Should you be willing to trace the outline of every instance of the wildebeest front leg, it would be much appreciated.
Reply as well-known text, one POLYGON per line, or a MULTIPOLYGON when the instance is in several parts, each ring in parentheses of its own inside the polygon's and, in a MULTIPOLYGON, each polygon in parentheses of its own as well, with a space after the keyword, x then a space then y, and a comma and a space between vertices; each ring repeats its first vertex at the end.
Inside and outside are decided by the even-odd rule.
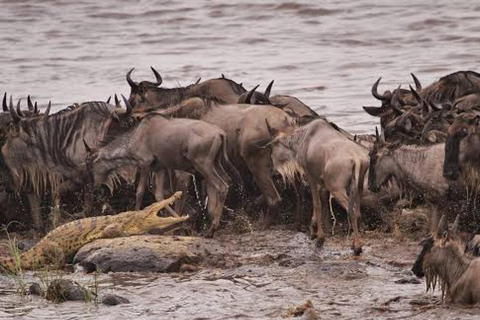
POLYGON ((30 192, 26 194, 29 203, 31 214, 33 225, 33 227, 37 230, 38 230, 42 229, 43 225, 41 215, 40 205, 40 201, 39 197, 35 194, 30 192))
POLYGON ((228 185, 225 184, 224 186, 219 188, 207 181, 207 189, 208 199, 207 210, 209 218, 211 222, 211 226, 207 234, 207 237, 212 237, 219 226, 225 200, 227 195, 228 189, 228 185))
POLYGON ((316 242, 317 247, 322 247, 325 240, 325 236, 322 224, 322 203, 320 198, 320 194, 321 188, 315 180, 310 178, 306 178, 310 186, 312 196, 313 206, 313 211, 311 223, 311 239, 317 239, 316 242))
POLYGON ((138 185, 136 191, 136 197, 135 210, 140 210, 142 206, 143 202, 143 199, 148 180, 150 171, 150 167, 143 167, 139 169, 140 173, 140 175, 138 185))

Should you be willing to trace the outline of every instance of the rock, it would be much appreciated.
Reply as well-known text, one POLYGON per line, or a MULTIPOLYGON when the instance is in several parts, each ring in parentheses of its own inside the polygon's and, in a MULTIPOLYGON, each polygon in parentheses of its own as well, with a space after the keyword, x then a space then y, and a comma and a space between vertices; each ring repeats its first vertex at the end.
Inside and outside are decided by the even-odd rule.
MULTIPOLYGON (((181 266, 185 264, 195 266, 207 261, 218 261, 220 257, 224 256, 226 252, 217 240, 195 237, 178 237, 155 235, 143 235, 130 237, 107 239, 99 239, 81 248, 76 255, 74 259, 74 263, 80 263, 89 273, 96 270, 99 272, 142 272, 146 271, 155 272, 178 272, 182 270, 181 266)), ((188 269, 192 267, 184 267, 188 269)))
POLYGON ((38 283, 32 283, 29 288, 28 291, 29 294, 32 295, 43 296, 44 293, 41 287, 38 283))
POLYGON ((55 302, 72 301, 91 301, 93 294, 88 290, 77 283, 70 280, 60 279, 54 279, 49 285, 47 289, 46 298, 47 300, 55 302))
POLYGON ((397 220, 397 225, 402 234, 409 234, 415 236, 423 236, 429 232, 429 222, 430 210, 424 207, 418 207, 413 209, 402 209, 401 214, 397 220))
POLYGON ((113 294, 106 294, 102 299, 102 303, 109 306, 114 306, 120 304, 126 304, 131 302, 127 299, 123 297, 113 294))

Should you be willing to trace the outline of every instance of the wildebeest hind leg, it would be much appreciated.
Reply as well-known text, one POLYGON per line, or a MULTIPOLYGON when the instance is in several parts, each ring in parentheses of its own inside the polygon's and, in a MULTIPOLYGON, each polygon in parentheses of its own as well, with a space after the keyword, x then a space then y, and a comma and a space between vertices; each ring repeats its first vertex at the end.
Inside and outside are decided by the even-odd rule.
POLYGON ((312 196, 313 206, 313 211, 310 230, 312 239, 317 239, 315 244, 319 247, 322 247, 325 240, 325 236, 322 224, 322 203, 320 197, 320 192, 322 188, 318 184, 316 180, 307 177, 307 180, 310 186, 312 196))
POLYGON ((32 221, 34 229, 38 230, 42 229, 43 225, 41 217, 40 203, 40 199, 39 198, 36 194, 32 193, 27 193, 26 195, 29 203, 32 219, 32 221))
POLYGON ((140 175, 137 188, 136 189, 136 197, 135 210, 140 210, 142 206, 143 202, 143 199, 148 180, 149 176, 150 169, 148 167, 144 167, 139 169, 140 173, 140 175))
POLYGON ((207 237, 213 237, 214 233, 218 228, 219 226, 224 204, 228 190, 228 186, 226 185, 219 189, 211 183, 207 181, 207 193, 209 198, 207 208, 209 219, 211 222, 211 226, 207 234, 207 237))

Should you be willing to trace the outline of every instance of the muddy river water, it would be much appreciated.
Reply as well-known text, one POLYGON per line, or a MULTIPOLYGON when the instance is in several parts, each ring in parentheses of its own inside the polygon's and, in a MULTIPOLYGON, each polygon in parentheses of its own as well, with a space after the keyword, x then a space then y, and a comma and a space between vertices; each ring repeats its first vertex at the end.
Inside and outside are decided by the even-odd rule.
MULTIPOLYGON (((132 67, 136 68, 132 76, 135 80, 154 79, 148 66, 154 66, 163 75, 165 87, 187 86, 199 77, 205 79, 217 77, 222 73, 249 88, 261 83, 261 90, 274 78, 273 94, 293 94, 317 111, 353 133, 371 133, 379 122, 362 111, 361 105, 380 105, 370 94, 370 87, 379 76, 383 77, 381 90, 411 84, 410 72, 414 72, 425 85, 446 74, 460 70, 479 70, 480 4, 473 1, 440 0, 436 1, 375 1, 369 0, 347 1, 329 0, 321 1, 186 1, 115 1, 55 0, 33 1, 0 0, 0 89, 18 98, 32 95, 43 107, 51 100, 56 111, 74 102, 104 99, 114 93, 130 93, 124 74, 132 67)), ((127 297, 132 303, 115 307, 97 306, 92 303, 51 304, 39 298, 16 296, 14 282, 0 275, 0 319, 280 319, 286 309, 310 299, 320 319, 478 319, 479 310, 442 305, 438 295, 425 294, 425 285, 414 280, 409 270, 419 248, 417 242, 386 234, 366 234, 364 254, 358 259, 352 257, 347 240, 343 237, 328 239, 324 251, 318 252, 305 234, 281 229, 236 235, 225 234, 218 237, 234 254, 224 268, 206 268, 193 273, 171 274, 109 274, 100 276, 100 292, 112 292, 127 297)), ((91 276, 75 273, 74 278, 86 283, 92 281, 91 276)))

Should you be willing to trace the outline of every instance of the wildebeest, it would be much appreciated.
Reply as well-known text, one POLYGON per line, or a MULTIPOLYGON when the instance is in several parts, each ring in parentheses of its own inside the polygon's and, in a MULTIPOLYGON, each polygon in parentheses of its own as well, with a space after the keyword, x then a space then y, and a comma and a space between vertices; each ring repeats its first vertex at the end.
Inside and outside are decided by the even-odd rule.
MULTIPOLYGON (((310 186, 314 208, 312 219, 312 224, 316 225, 317 245, 323 246, 325 236, 322 225, 323 221, 322 215, 328 202, 328 193, 332 194, 335 199, 348 213, 354 233, 354 238, 352 247, 356 256, 362 252, 358 228, 360 216, 360 207, 363 190, 364 177, 368 169, 368 149, 347 138, 327 121, 323 119, 317 119, 304 126, 287 132, 278 130, 269 129, 271 136, 266 140, 260 142, 256 145, 261 148, 271 147, 272 151, 271 156, 274 168, 287 180, 293 181, 298 171, 303 175, 310 186)), ((269 127, 269 120, 267 119, 266 127, 269 127)))
MULTIPOLYGON (((141 169, 139 187, 144 188, 150 172, 161 173, 165 170, 180 170, 194 173, 199 172, 206 181, 208 198, 207 210, 211 221, 211 226, 206 235, 212 236, 219 226, 224 203, 229 187, 230 178, 221 163, 230 164, 227 154, 227 141, 225 133, 219 128, 206 122, 188 119, 168 118, 157 113, 150 113, 142 118, 139 123, 127 132, 123 133, 90 154, 87 161, 89 170, 96 186, 104 182, 110 174, 124 166, 133 166, 141 169)), ((157 188, 163 188, 163 181, 156 181, 157 188)), ((161 178, 163 174, 155 174, 156 178, 161 178)))
POLYGON ((144 81, 137 83, 131 79, 131 75, 133 68, 127 73, 126 78, 131 90, 129 101, 135 111, 142 111, 156 109, 162 109, 176 105, 189 98, 194 97, 214 98, 224 104, 228 104, 237 103, 241 95, 246 92, 242 85, 224 77, 209 80, 192 84, 186 87, 172 88, 170 89, 158 87, 162 84, 162 79, 159 73, 152 67, 151 68, 156 78, 156 82, 144 81))
POLYGON ((239 98, 237 103, 242 104, 270 105, 272 104, 269 99, 272 86, 273 86, 274 81, 272 80, 267 87, 264 92, 264 93, 257 92, 256 90, 259 86, 258 85, 251 90, 242 94, 239 98))
POLYGON ((296 124, 295 120, 279 108, 266 105, 219 105, 213 101, 194 98, 188 100, 177 106, 162 111, 160 113, 176 117, 199 119, 218 126, 225 131, 228 141, 228 156, 238 169, 246 167, 253 176, 261 192, 268 207, 266 218, 267 225, 276 214, 281 199, 271 176, 272 169, 269 149, 259 150, 255 146, 256 141, 270 137, 264 121, 268 119, 270 126, 276 130, 283 130, 296 124))
POLYGON ((475 304, 480 302, 480 258, 475 258, 465 254, 465 243, 460 239, 458 229, 459 217, 458 215, 452 227, 448 229, 446 217, 442 216, 435 231, 426 239, 422 243, 423 247, 412 269, 415 275, 426 278, 427 291, 436 287, 437 283, 440 285, 442 292, 442 298, 449 298, 453 303, 468 304, 475 304))
POLYGON ((54 204, 54 226, 58 224, 59 217, 58 206, 60 191, 84 185, 84 181, 78 173, 79 167, 84 164, 86 155, 83 140, 94 146, 104 139, 111 122, 115 116, 114 112, 116 108, 103 102, 86 102, 69 110, 48 116, 49 109, 44 116, 24 118, 11 106, 9 110, 12 118, 12 123, 8 128, 1 150, 3 161, 13 182, 14 189, 18 192, 24 191, 28 195, 31 206, 33 225, 39 229, 42 225, 38 199, 47 192, 51 192, 54 204))

